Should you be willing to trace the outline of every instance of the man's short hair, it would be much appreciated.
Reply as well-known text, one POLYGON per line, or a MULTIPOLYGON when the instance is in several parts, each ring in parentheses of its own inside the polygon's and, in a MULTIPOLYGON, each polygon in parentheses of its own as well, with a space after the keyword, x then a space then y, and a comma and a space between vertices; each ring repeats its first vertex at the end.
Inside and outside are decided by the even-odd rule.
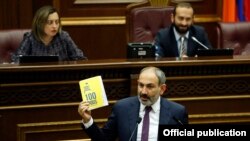
POLYGON ((191 4, 190 3, 182 2, 180 3, 178 3, 175 7, 173 13, 173 15, 176 15, 176 10, 178 7, 182 7, 189 8, 193 9, 193 13, 194 15, 194 10, 191 4))

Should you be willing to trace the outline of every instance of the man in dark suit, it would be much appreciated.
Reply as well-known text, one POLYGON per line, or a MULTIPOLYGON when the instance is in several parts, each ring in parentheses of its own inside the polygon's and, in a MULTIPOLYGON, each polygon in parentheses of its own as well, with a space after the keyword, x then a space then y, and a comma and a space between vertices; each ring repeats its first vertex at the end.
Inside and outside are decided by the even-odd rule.
POLYGON ((162 97, 161 97, 167 89, 167 85, 165 83, 166 77, 163 71, 158 68, 154 67, 147 67, 141 70, 138 81, 138 96, 131 97, 120 100, 115 104, 109 117, 107 122, 103 128, 99 128, 94 122, 90 112, 88 102, 84 102, 84 101, 79 104, 78 112, 82 118, 83 124, 82 126, 85 131, 93 141, 114 141, 118 138, 121 141, 129 141, 130 139, 134 141, 143 141, 142 137, 146 137, 152 141, 157 141, 158 137, 158 128, 159 124, 166 124, 173 125, 184 124, 188 124, 188 115, 185 107, 184 106, 168 100, 162 97), (143 135, 145 123, 143 122, 149 120, 149 135, 143 135), (146 120, 146 112, 148 116, 149 114, 149 119, 146 120), (147 113, 145 109, 151 109, 147 113))
POLYGON ((198 49, 205 49, 201 45, 194 41, 193 41, 192 37, 194 37, 200 42, 209 48, 213 48, 212 47, 208 39, 207 34, 203 27, 195 25, 193 25, 194 17, 194 10, 191 5, 192 4, 186 3, 180 3, 178 4, 177 4, 172 15, 171 14, 171 19, 172 23, 171 26, 160 30, 157 34, 155 38, 156 53, 156 57, 182 57, 195 56, 198 49), (183 36, 183 41, 182 43, 181 40, 183 36), (183 47, 182 48, 182 44, 183 42, 183 47))

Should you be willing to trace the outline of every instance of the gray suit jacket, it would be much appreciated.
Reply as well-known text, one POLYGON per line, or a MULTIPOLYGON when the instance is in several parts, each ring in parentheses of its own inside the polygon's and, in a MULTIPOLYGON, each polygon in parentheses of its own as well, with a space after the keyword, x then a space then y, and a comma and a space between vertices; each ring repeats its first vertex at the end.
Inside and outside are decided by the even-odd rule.
MULTIPOLYGON (((117 102, 114 106, 112 110, 112 112, 107 122, 102 129, 98 128, 98 127, 95 123, 90 127, 88 129, 84 129, 84 126, 83 128, 89 136, 93 141, 115 141, 118 136, 119 141, 128 141, 132 133, 136 126, 139 116, 140 103, 137 96, 133 96, 135 97, 131 97, 123 99, 117 102)), ((163 124, 174 125, 179 124, 178 122, 174 120, 174 117, 179 120, 184 124, 188 124, 188 115, 186 110, 184 106, 181 105, 171 101, 161 98, 160 119, 159 124, 163 124)), ((136 140, 137 132, 135 132, 135 133, 132 140, 134 141, 136 140)))

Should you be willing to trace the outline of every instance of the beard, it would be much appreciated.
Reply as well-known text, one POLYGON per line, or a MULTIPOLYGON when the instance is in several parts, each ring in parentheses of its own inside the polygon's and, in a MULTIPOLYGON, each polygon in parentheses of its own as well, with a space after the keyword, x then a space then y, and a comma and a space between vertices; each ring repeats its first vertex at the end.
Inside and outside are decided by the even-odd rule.
POLYGON ((187 33, 189 31, 190 27, 191 26, 186 26, 185 30, 184 28, 183 30, 184 27, 179 25, 179 26, 175 23, 173 23, 173 25, 178 33, 183 34, 187 33))
POLYGON ((159 96, 157 96, 157 95, 153 97, 149 97, 145 94, 139 93, 138 97, 140 102, 144 105, 147 106, 151 106, 152 105, 158 100, 159 96), (142 96, 144 99, 148 99, 146 101, 142 101, 141 98, 142 96))

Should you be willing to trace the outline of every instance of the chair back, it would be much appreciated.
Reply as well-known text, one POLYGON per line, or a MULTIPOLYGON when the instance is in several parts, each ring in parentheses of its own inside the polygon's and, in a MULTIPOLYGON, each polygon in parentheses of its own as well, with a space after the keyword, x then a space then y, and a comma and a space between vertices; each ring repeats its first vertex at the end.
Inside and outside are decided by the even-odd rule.
POLYGON ((173 12, 174 8, 175 7, 169 6, 160 6, 162 7, 154 6, 146 6, 144 7, 138 7, 133 9, 129 12, 126 20, 127 28, 127 42, 153 42, 154 38, 156 34, 160 29, 170 25, 171 23, 171 13, 173 12))
POLYGON ((11 54, 15 52, 19 46, 23 38, 24 33, 28 32, 31 30, 29 29, 13 29, 9 30, 1 30, 0 33, 0 63, 7 62, 5 63, 10 63, 11 61, 11 54))
POLYGON ((250 22, 239 22, 233 23, 219 22, 218 24, 217 33, 218 37, 217 42, 218 43, 217 46, 219 48, 233 48, 234 50, 234 55, 250 55, 250 22))

